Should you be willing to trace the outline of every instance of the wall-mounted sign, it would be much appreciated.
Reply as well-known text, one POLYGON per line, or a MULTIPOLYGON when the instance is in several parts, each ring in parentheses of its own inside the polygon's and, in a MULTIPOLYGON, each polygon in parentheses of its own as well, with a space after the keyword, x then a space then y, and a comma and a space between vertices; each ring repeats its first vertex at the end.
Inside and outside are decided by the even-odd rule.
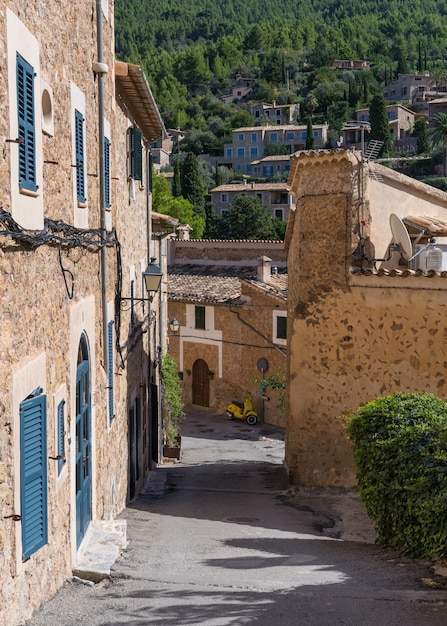
POLYGON ((257 363, 257 366, 260 372, 264 373, 268 368, 268 363, 267 359, 263 358, 260 358, 257 363))

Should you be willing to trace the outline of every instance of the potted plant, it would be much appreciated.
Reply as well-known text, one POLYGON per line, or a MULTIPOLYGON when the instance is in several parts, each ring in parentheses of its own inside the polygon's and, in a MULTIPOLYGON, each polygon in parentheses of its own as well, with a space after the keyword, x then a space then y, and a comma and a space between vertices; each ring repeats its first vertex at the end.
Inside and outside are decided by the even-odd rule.
POLYGON ((185 417, 181 383, 178 374, 176 361, 169 353, 162 356, 161 369, 162 392, 163 412, 163 434, 164 440, 163 451, 163 455, 168 458, 180 459, 181 446, 180 423, 185 417))

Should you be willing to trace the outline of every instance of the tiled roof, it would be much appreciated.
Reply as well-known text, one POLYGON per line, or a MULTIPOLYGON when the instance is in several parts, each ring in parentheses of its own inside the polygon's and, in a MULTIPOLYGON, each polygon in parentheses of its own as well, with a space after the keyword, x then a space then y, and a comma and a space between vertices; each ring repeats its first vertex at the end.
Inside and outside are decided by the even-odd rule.
POLYGON ((272 183, 250 183, 243 184, 224 184, 214 188, 210 190, 210 192, 237 191, 257 191, 266 190, 264 191, 273 190, 283 190, 287 191, 289 187, 286 182, 272 183))
POLYGON ((400 269, 392 269, 378 268, 378 269, 358 267, 352 266, 350 272, 355 275, 372 276, 403 277, 403 278, 412 277, 422 277, 429 278, 438 277, 447 278, 447 271, 425 270, 420 269, 414 270, 406 268, 400 269))
POLYGON ((245 280, 254 286, 283 299, 287 299, 287 274, 272 275, 268 284, 258 281, 253 267, 202 265, 185 264, 168 267, 167 291, 169 300, 222 304, 227 303, 237 303, 242 296, 241 281, 245 280))

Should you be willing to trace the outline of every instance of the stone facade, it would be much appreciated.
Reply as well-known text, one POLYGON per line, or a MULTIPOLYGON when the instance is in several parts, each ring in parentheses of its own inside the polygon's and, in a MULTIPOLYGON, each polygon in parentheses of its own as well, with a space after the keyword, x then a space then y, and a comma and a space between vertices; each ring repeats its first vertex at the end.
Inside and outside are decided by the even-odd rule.
MULTIPOLYGON (((267 399, 262 399, 259 384, 252 381, 263 378, 257 364, 260 358, 266 359, 268 366, 264 376, 286 372, 286 338, 277 337, 277 316, 287 318, 287 276, 271 269, 272 265, 280 265, 266 256, 259 257, 261 251, 269 248, 269 242, 175 242, 170 245, 180 250, 172 250, 168 276, 169 320, 176 318, 180 324, 179 332, 169 338, 170 351, 175 358, 182 374, 185 403, 208 407, 214 412, 224 414, 227 405, 233 400, 244 401, 246 394, 251 395, 260 419, 284 427, 285 414, 279 410, 280 391, 267 390, 267 399), (196 367, 199 360, 210 374, 205 377, 203 393, 196 393, 196 367), (196 307, 203 308, 204 328, 197 327, 196 307), (205 245, 212 245, 213 255, 206 253, 211 258, 203 262, 203 249, 205 245), (249 247, 257 251, 258 257, 250 264, 249 247), (183 263, 185 249, 188 253, 188 263, 183 263)), ((271 252, 276 247, 273 242, 271 252)))
POLYGON ((222 215, 230 209, 237 196, 244 195, 260 199, 266 207, 270 215, 287 222, 289 212, 293 205, 291 197, 289 193, 289 189, 286 183, 257 183, 253 182, 249 183, 246 182, 241 184, 230 184, 220 185, 210 190, 211 201, 218 215, 222 215))
MULTIPOLYGON (((41 602, 53 594, 75 567, 86 530, 77 528, 80 506, 76 497, 80 480, 84 486, 83 525, 114 518, 141 486, 150 463, 148 409, 150 404, 148 360, 156 348, 147 344, 148 308, 120 300, 116 290, 122 276, 121 296, 144 297, 141 275, 148 262, 147 195, 144 163, 142 183, 128 179, 128 130, 138 123, 138 115, 124 106, 114 72, 113 4, 102 1, 103 63, 93 68, 98 59, 95 3, 23 2, 3 1, 0 13, 0 81, 0 123, 4 154, 0 167, 0 321, 0 508, 3 516, 0 525, 0 623, 12 626, 23 622, 41 602), (21 437, 25 437, 21 415, 26 398, 41 398, 44 404, 42 477, 42 526, 49 534, 40 547, 24 557, 26 509, 24 454, 21 437), (17 52, 33 69, 37 189, 30 191, 19 188, 18 168, 19 158, 16 70, 17 52), (100 196, 100 167, 98 85, 101 79, 104 89, 104 135, 110 143, 110 171, 105 174, 110 192, 110 205, 103 211, 100 196), (76 187, 75 122, 75 111, 82 113, 85 198, 81 203, 76 187), (129 460, 129 425, 136 425, 136 454, 129 460), (82 397, 78 390, 81 367, 89 387, 82 397), (101 246, 102 214, 108 245, 101 246), (78 420, 80 405, 86 406, 85 421, 78 420), (113 321, 115 330, 109 337, 105 329, 113 321), (84 456, 80 455, 81 443, 85 441, 84 456), (85 425, 85 438, 78 437, 85 425)), ((142 127, 144 143, 152 141, 142 127)), ((154 255, 159 257, 160 247, 154 245, 154 255)), ((156 298, 151 310, 159 310, 156 298)))
MULTIPOLYGON (((304 152, 294 162, 289 182, 296 197, 297 209, 289 221, 287 236, 289 279, 288 318, 288 417, 286 428, 286 457, 291 483, 309 486, 351 488, 357 483, 351 445, 344 431, 342 416, 375 398, 396 392, 428 391, 444 398, 447 392, 445 365, 447 361, 444 316, 446 280, 444 273, 411 270, 399 252, 386 255, 394 236, 390 229, 390 214, 394 213, 404 219, 420 215, 447 221, 447 195, 377 164, 373 180, 363 168, 359 155, 343 151, 304 152)), ((411 237, 414 242, 418 234, 409 228, 411 237)))

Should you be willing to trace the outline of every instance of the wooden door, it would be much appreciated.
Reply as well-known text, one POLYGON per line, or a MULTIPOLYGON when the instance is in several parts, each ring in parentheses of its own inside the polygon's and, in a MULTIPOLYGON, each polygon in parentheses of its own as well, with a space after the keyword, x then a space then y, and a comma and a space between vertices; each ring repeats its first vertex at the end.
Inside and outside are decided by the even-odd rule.
POLYGON ((209 396, 210 386, 208 374, 208 365, 203 359, 197 359, 193 366, 192 377, 193 375, 192 386, 193 396, 192 400, 193 404, 201 406, 209 407, 209 396))

